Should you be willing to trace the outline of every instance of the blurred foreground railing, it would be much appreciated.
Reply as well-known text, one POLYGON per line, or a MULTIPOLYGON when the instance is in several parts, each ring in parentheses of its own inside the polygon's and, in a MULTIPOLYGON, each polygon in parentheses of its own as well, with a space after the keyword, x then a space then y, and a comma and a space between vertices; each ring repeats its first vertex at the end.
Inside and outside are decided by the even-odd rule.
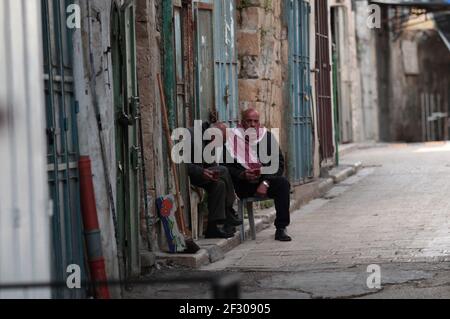
POLYGON ((240 276, 236 274, 218 275, 196 275, 189 275, 189 278, 180 276, 175 276, 162 278, 140 279, 121 281, 112 280, 103 282, 80 281, 80 288, 69 288, 67 282, 59 282, 41 283, 37 282, 33 283, 20 283, 0 284, 0 292, 15 290, 41 289, 45 288, 58 289, 85 289, 91 291, 95 291, 97 286, 98 287, 107 285, 109 287, 120 286, 121 288, 125 288, 135 286, 148 286, 162 284, 185 284, 189 283, 196 284, 209 283, 212 291, 213 299, 240 299, 240 276))

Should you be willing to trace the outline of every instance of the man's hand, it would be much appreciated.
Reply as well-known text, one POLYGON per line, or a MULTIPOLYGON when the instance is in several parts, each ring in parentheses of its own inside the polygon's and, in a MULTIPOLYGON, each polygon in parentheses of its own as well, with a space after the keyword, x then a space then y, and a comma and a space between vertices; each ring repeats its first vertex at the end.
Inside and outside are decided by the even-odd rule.
POLYGON ((257 198, 258 197, 264 198, 267 197, 268 189, 269 188, 267 182, 262 182, 257 189, 256 194, 257 198))
POLYGON ((261 175, 260 176, 259 170, 247 170, 241 174, 241 178, 251 182, 255 181, 259 179, 261 175))
POLYGON ((215 178, 215 175, 213 171, 206 169, 204 169, 203 174, 203 178, 207 181, 212 181, 217 182, 218 180, 218 178, 215 178))

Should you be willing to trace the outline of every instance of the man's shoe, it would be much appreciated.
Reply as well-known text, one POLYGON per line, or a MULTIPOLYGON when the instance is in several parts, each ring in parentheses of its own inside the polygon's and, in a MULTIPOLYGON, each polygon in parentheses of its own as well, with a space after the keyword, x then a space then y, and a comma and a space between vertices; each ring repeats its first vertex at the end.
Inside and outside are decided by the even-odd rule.
POLYGON ((286 229, 284 228, 282 229, 277 229, 275 236, 275 240, 280 241, 287 242, 292 241, 292 239, 287 233, 286 229))
POLYGON ((223 238, 225 239, 234 237, 234 235, 235 234, 226 232, 218 228, 214 228, 216 229, 208 229, 205 234, 205 238, 208 239, 219 238, 223 238))
POLYGON ((235 234, 236 233, 236 229, 235 226, 229 224, 225 224, 223 228, 223 231, 227 233, 235 234))
POLYGON ((226 223, 233 226, 241 226, 243 222, 243 220, 239 218, 237 214, 234 210, 235 209, 230 208, 227 214, 226 223))

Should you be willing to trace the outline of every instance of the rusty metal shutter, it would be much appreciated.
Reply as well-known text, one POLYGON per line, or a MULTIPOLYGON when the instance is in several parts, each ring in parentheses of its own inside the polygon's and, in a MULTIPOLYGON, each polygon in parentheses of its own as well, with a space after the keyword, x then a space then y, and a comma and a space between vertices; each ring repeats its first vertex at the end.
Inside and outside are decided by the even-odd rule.
POLYGON ((316 0, 315 11, 316 43, 316 64, 315 68, 318 73, 316 77, 316 88, 318 127, 321 161, 325 160, 332 159, 334 154, 333 129, 332 106, 331 81, 331 73, 329 32, 328 15, 328 0, 316 0))

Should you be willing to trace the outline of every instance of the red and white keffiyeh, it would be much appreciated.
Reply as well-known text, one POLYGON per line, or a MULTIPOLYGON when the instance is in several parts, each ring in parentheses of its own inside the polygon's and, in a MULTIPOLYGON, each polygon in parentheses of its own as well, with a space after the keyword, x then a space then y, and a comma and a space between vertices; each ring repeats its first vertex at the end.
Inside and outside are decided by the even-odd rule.
POLYGON ((227 132, 227 141, 225 145, 230 155, 240 164, 247 169, 260 169, 262 166, 259 160, 258 155, 257 145, 263 140, 267 133, 267 129, 265 128, 254 129, 252 128, 245 130, 241 125, 236 128, 228 129, 227 132))

